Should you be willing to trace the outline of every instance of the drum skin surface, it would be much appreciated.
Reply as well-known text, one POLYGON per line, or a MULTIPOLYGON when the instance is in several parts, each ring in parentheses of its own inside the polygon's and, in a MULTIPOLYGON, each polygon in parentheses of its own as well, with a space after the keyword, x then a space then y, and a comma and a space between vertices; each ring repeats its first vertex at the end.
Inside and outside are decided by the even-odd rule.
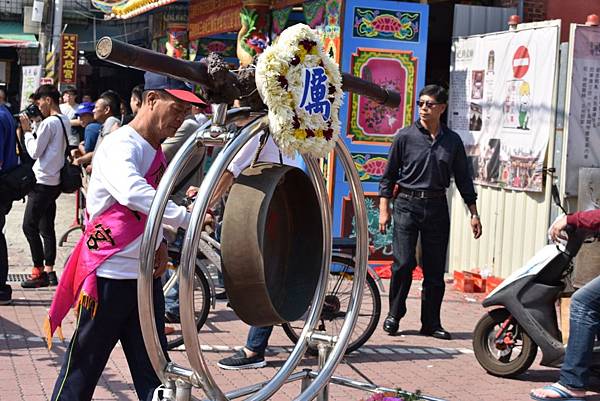
POLYGON ((296 320, 302 316, 309 307, 316 289, 322 263, 323 245, 322 220, 317 195, 309 177, 301 170, 295 167, 268 163, 260 163, 248 168, 241 173, 230 191, 224 213, 221 240, 221 248, 225 286, 231 306, 239 317, 247 324, 261 327, 296 320))

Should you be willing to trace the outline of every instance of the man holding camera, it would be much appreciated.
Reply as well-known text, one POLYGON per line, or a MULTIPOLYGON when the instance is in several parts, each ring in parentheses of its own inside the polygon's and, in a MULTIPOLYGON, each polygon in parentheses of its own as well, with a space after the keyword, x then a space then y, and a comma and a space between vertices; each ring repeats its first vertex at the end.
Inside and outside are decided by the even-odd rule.
MULTIPOLYGON (((16 151, 16 130, 14 118, 2 100, 0 102, 0 175, 5 172, 17 166, 18 162, 16 151)), ((3 229, 6 222, 6 216, 9 212, 12 206, 12 201, 5 197, 6 193, 4 190, 0 190, 0 305, 5 305, 10 303, 12 299, 12 290, 10 286, 6 284, 8 273, 8 259, 6 238, 3 233, 3 229)))
POLYGON ((46 287, 50 285, 57 285, 58 281, 54 268, 56 253, 56 237, 54 225, 56 210, 56 200, 60 194, 60 171, 64 164, 65 151, 67 144, 66 137, 71 128, 68 117, 62 115, 59 106, 60 94, 54 85, 41 85, 34 94, 34 100, 44 119, 38 126, 35 132, 32 132, 30 119, 25 115, 21 115, 20 120, 24 135, 24 144, 28 153, 35 161, 33 168, 37 182, 28 196, 22 227, 30 247, 33 264, 32 274, 29 279, 21 283, 23 288, 31 288, 46 287))

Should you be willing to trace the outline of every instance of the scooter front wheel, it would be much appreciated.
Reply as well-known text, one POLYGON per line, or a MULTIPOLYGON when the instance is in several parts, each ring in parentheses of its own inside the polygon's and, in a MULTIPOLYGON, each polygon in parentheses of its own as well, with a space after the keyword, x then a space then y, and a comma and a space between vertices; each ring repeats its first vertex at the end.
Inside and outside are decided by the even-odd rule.
POLYGON ((473 347, 476 358, 481 366, 489 373, 495 376, 510 378, 525 372, 532 365, 537 353, 537 346, 530 337, 510 314, 508 310, 503 308, 490 311, 480 319, 475 328, 473 335, 473 347))

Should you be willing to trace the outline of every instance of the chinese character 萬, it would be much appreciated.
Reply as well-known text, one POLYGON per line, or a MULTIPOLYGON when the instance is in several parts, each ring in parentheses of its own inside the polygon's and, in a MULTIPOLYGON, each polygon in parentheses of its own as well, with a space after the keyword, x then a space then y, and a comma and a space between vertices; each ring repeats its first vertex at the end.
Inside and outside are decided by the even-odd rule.
POLYGON ((327 84, 328 80, 323 67, 305 68, 304 71, 304 85, 302 99, 300 104, 300 108, 304 108, 309 114, 321 114, 324 121, 329 121, 331 110, 331 102, 327 99, 328 89, 327 84))
POLYGON ((97 224, 94 228, 96 229, 89 237, 86 243, 88 247, 88 249, 93 250, 97 250, 100 246, 99 242, 107 242, 114 246, 115 242, 111 235, 111 228, 105 227, 101 224, 97 224))

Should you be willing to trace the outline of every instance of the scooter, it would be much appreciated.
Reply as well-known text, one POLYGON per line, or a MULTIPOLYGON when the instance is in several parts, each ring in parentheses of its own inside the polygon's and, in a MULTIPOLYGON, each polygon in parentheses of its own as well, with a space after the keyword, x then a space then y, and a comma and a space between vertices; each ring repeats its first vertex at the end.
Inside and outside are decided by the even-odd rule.
MULTIPOLYGON (((477 361, 490 374, 501 377, 514 377, 526 371, 534 363, 538 346, 542 352, 541 366, 561 367, 565 351, 557 317, 556 302, 565 288, 565 279, 573 269, 573 259, 590 233, 583 230, 576 230, 571 227, 567 227, 568 240, 564 243, 547 245, 522 267, 508 277, 483 300, 482 305, 487 308, 495 306, 501 307, 488 311, 478 322, 473 332, 473 348, 477 361)), ((600 365, 600 353, 594 352, 594 365, 600 365)), ((558 191, 552 190, 554 201, 562 208, 558 199, 558 191)))

